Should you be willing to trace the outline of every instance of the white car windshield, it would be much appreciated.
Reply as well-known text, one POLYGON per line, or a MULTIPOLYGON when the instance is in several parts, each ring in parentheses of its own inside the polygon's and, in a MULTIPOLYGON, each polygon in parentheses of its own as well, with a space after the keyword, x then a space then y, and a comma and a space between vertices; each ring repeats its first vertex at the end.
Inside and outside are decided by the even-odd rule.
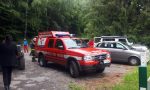
POLYGON ((70 39, 65 39, 64 42, 66 46, 66 48, 71 49, 80 48, 74 40, 70 39))

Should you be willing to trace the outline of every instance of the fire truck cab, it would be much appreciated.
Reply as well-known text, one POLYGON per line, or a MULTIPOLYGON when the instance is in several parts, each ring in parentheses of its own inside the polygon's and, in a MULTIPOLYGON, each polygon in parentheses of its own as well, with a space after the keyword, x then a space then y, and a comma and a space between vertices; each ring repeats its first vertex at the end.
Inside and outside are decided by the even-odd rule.
POLYGON ((38 62, 41 67, 46 67, 48 62, 51 62, 59 64, 64 66, 68 69, 71 76, 74 77, 78 77, 82 71, 93 70, 94 70, 97 72, 102 73, 105 69, 106 66, 110 66, 111 62, 111 59, 110 54, 108 51, 94 48, 83 48, 77 45, 77 44, 70 36, 69 32, 57 31, 51 31, 47 32, 39 32, 35 47, 35 54, 37 58, 38 56, 38 62))

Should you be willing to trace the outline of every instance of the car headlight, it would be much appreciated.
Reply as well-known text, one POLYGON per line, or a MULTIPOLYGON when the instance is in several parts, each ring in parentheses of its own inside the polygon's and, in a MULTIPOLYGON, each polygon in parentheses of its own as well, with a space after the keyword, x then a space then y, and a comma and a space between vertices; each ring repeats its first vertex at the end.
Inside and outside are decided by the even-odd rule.
POLYGON ((84 56, 84 58, 82 59, 87 60, 93 60, 92 56, 84 56))

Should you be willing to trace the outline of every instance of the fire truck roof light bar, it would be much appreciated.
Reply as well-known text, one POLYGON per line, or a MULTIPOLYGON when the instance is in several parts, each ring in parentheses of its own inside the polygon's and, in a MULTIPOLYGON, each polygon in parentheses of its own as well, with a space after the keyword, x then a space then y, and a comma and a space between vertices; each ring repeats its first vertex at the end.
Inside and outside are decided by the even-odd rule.
POLYGON ((39 32, 38 36, 40 37, 44 37, 42 38, 47 37, 67 37, 65 36, 70 37, 70 33, 69 32, 57 31, 51 31, 49 32, 39 32))
POLYGON ((70 38, 70 35, 68 34, 55 34, 55 36, 60 37, 69 36, 70 38))

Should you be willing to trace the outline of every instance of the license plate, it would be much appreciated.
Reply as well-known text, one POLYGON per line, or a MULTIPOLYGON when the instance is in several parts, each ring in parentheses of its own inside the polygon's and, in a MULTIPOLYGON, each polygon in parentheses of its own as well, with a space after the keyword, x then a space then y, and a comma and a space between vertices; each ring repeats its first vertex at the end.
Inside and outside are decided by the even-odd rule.
POLYGON ((103 57, 101 56, 99 56, 100 61, 103 57))
POLYGON ((104 65, 106 63, 110 63, 110 60, 104 60, 104 65))

